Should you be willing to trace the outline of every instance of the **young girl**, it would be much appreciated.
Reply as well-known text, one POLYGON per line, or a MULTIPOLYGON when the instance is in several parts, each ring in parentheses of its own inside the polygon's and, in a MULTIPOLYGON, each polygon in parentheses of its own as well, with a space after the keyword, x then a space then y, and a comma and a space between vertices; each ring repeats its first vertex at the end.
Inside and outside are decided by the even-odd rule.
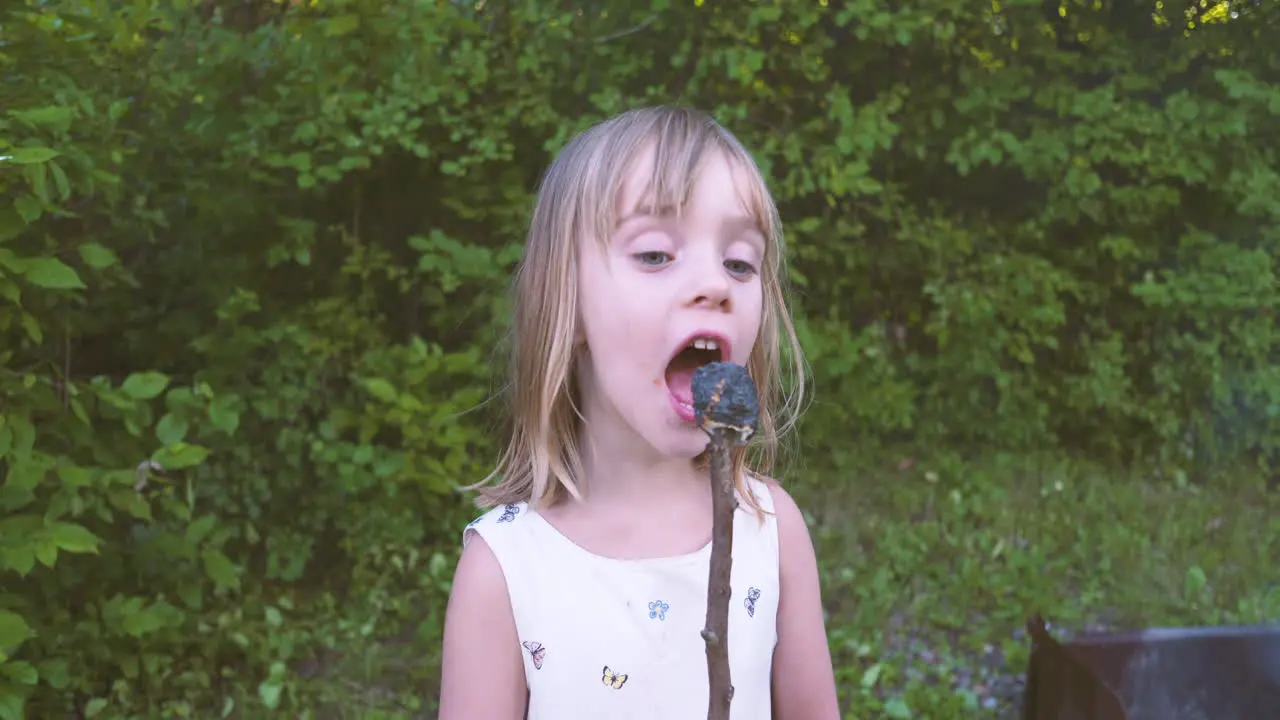
MULTIPOLYGON (((709 693, 704 641, 711 526, 711 490, 704 453, 709 439, 694 423, 690 384, 695 367, 714 360, 746 365, 761 391, 760 425, 754 440, 765 471, 781 434, 794 418, 796 402, 782 402, 781 343, 790 345, 797 389, 803 389, 799 349, 781 290, 782 254, 778 215, 759 170, 737 139, 706 115, 679 107, 638 109, 600 123, 569 142, 543 178, 517 278, 509 395, 513 432, 498 468, 482 485, 480 506, 493 508, 467 527, 446 616, 440 717, 444 720, 692 720, 706 717, 709 693)), ((744 452, 735 458, 740 506, 735 515, 729 637, 734 719, 839 720, 813 545, 799 509, 780 486, 747 471, 744 452)))

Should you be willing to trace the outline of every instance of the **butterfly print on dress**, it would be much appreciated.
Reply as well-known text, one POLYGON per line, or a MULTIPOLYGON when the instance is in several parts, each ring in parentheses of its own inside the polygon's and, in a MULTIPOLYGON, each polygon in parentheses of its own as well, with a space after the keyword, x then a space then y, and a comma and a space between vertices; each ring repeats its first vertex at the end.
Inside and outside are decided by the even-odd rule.
POLYGON ((754 617, 756 601, 761 597, 761 591, 755 587, 749 587, 744 603, 749 617, 754 617))
POLYGON ((621 689, 628 679, 628 675, 624 674, 618 674, 611 670, 608 666, 604 666, 602 673, 602 683, 606 686, 616 690, 621 689))
POLYGON ((541 670, 546 652, 546 648, 540 643, 532 641, 525 641, 521 644, 530 654, 535 669, 541 670))

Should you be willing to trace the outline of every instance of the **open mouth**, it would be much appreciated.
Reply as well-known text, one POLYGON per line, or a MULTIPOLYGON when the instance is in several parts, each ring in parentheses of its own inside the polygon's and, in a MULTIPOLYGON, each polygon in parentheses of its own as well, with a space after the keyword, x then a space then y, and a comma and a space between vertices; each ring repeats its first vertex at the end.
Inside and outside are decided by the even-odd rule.
POLYGON ((698 334, 691 337, 681 349, 677 351, 666 368, 665 379, 674 409, 679 416, 687 422, 695 422, 692 393, 692 380, 697 368, 710 363, 727 361, 729 354, 729 345, 727 339, 709 334, 698 334))

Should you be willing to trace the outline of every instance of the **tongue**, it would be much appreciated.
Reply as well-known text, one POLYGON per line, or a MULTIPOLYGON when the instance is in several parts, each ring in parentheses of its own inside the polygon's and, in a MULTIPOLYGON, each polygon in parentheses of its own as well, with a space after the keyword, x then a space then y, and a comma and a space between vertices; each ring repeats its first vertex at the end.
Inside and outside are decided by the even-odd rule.
POLYGON ((692 389, 692 382, 696 368, 673 365, 667 369, 665 377, 669 390, 676 399, 682 403, 689 405, 693 404, 692 389))
POLYGON ((692 390, 692 381, 696 370, 701 364, 699 354, 695 351, 687 348, 675 356, 666 371, 665 378, 669 390, 676 399, 685 404, 692 405, 693 401, 692 390))

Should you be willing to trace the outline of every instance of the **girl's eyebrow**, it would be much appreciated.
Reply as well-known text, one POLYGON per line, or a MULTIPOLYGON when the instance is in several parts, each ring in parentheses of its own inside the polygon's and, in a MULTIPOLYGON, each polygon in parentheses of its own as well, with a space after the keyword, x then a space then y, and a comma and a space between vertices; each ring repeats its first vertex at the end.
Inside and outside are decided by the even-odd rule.
POLYGON ((654 221, 668 220, 675 213, 654 213, 650 207, 641 205, 635 208, 630 212, 619 217, 609 235, 609 244, 628 244, 634 240, 638 230, 630 227, 644 221, 651 225, 654 221))
POLYGON ((621 227, 632 222, 639 220, 653 217, 653 214, 645 209, 637 209, 627 214, 620 216, 614 227, 621 227))
MULTIPOLYGON (((749 215, 737 215, 726 217, 721 223, 721 236, 726 238, 741 239, 751 243, 763 252, 765 243, 766 234, 755 216, 749 215)), ((632 223, 643 220, 669 220, 675 216, 674 210, 662 211, 645 204, 636 207, 617 221, 614 227, 615 232, 632 223)))
POLYGON ((648 220, 652 220, 657 216, 647 211, 638 208, 637 210, 620 217, 614 225, 611 236, 615 239, 620 239, 625 235, 629 235, 631 231, 622 232, 636 223, 648 220))
POLYGON ((763 232, 758 221, 754 216, 746 215, 740 215, 727 218, 722 222, 722 232, 726 235, 732 236, 746 234, 758 235, 763 236, 763 232))
POLYGON ((745 215, 727 218, 722 224, 722 232, 725 237, 745 240, 754 246, 760 253, 765 253, 766 235, 755 216, 745 215))
POLYGON ((643 219, 669 219, 675 215, 675 208, 670 208, 664 209, 655 207, 648 203, 642 203, 637 205, 624 215, 621 215, 616 224, 619 227, 632 221, 643 219))

